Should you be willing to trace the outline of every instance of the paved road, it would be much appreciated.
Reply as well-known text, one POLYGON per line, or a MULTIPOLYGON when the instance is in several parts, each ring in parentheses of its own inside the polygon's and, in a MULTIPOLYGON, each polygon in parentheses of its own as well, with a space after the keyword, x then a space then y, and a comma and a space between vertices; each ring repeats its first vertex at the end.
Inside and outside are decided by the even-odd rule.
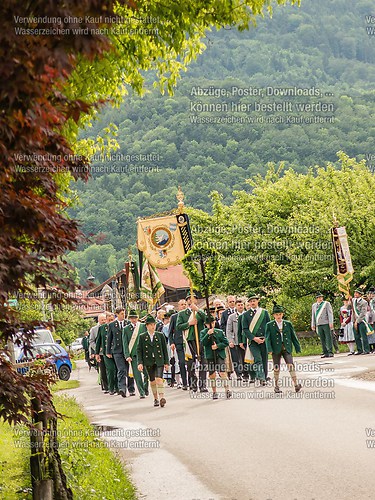
POLYGON ((95 372, 88 373, 85 363, 80 361, 75 376, 80 382, 80 387, 69 392, 83 405, 93 423, 118 428, 106 437, 125 459, 140 497, 149 500, 165 497, 172 500, 320 500, 373 499, 375 495, 375 478, 374 474, 375 450, 368 447, 369 434, 373 428, 375 437, 375 382, 352 379, 354 375, 375 369, 375 355, 359 356, 339 355, 325 363, 319 357, 297 358, 298 375, 305 386, 298 396, 286 385, 289 379, 286 371, 282 374, 284 385, 282 398, 274 398, 273 388, 234 387, 232 400, 221 399, 217 400, 192 398, 189 393, 174 388, 166 390, 167 404, 165 408, 153 408, 151 396, 145 399, 104 395, 96 384, 95 372))

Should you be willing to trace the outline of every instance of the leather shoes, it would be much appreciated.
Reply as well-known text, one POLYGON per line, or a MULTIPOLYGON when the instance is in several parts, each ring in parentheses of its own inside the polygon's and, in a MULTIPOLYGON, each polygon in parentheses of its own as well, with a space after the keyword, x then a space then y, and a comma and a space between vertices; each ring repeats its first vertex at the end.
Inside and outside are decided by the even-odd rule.
POLYGON ((120 390, 119 393, 123 398, 126 398, 126 393, 125 392, 120 390))
POLYGON ((301 384, 297 384, 295 387, 295 392, 298 393, 301 389, 302 388, 301 384))
POLYGON ((145 399, 145 395, 141 395, 140 398, 141 399, 145 399))
POLYGON ((183 386, 182 389, 182 390, 187 391, 188 389, 188 387, 187 386, 183 386))
POLYGON ((118 394, 114 391, 109 392, 110 395, 113 395, 118 394))

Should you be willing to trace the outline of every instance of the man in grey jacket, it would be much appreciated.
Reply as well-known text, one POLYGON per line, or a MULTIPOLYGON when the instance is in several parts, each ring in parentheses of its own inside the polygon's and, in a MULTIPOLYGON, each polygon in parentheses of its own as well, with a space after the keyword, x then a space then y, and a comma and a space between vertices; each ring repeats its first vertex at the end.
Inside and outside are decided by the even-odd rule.
POLYGON ((323 300, 323 294, 317 292, 316 301, 312 306, 312 313, 311 326, 312 330, 317 332, 320 337, 323 353, 322 358, 333 357, 333 347, 331 330, 333 330, 334 324, 333 311, 330 302, 323 300))
POLYGON ((239 346, 238 333, 238 317, 243 313, 244 309, 244 304, 243 300, 238 298, 235 302, 235 312, 229 315, 226 325, 226 332, 225 332, 229 342, 229 346, 233 363, 233 365, 237 378, 240 379, 242 375, 243 368, 243 364, 241 356, 241 347, 239 346))
POLYGON ((367 336, 367 332, 369 327, 366 321, 366 315, 368 307, 367 301, 362 297, 363 291, 357 288, 354 293, 354 299, 352 299, 352 305, 355 342, 356 342, 357 350, 356 355, 363 354, 369 354, 370 350, 367 336))
POLYGON ((95 357, 96 345, 96 340, 99 328, 99 326, 106 323, 106 316, 104 313, 100 313, 98 317, 98 321, 97 325, 96 325, 90 329, 89 340, 89 352, 90 358, 94 358, 95 357))

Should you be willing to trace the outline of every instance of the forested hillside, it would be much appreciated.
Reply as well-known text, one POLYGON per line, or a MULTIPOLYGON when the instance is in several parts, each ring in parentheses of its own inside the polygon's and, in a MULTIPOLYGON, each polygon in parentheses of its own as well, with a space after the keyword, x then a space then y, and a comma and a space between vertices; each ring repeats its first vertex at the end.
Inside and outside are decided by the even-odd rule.
POLYGON ((182 186, 188 206, 210 211, 209 193, 214 190, 222 194, 224 203, 231 203, 233 190, 251 190, 245 180, 257 173, 265 174, 268 162, 284 162, 298 172, 306 172, 308 167, 337 161, 336 152, 342 149, 351 157, 368 158, 375 153, 373 146, 375 109, 373 85, 375 78, 375 38, 369 18, 375 5, 369 0, 302 0, 301 7, 275 7, 273 18, 261 20, 255 29, 241 33, 233 29, 207 34, 206 51, 189 67, 172 96, 162 95, 149 84, 149 92, 142 98, 130 96, 120 108, 107 108, 93 126, 82 133, 82 138, 95 137, 111 122, 118 127, 117 138, 120 148, 109 158, 93 158, 93 178, 86 184, 75 185, 83 204, 71 210, 71 215, 78 218, 91 241, 69 257, 79 270, 81 281, 85 280, 89 271, 101 282, 122 265, 127 256, 127 247, 135 242, 136 218, 171 208, 176 205, 175 195, 178 184, 182 186))

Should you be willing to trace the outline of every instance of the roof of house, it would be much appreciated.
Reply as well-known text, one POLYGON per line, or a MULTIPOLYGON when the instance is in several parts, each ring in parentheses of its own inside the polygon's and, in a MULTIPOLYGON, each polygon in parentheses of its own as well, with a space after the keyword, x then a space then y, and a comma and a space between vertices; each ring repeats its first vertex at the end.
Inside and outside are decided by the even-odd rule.
MULTIPOLYGON (((174 289, 189 289, 189 281, 187 277, 183 274, 183 269, 182 265, 178 265, 164 269, 156 269, 160 280, 164 286, 174 289)), ((102 283, 90 289, 87 293, 90 297, 94 296, 101 292, 102 288, 107 284, 111 284, 114 277, 110 277, 102 283)), ((115 275, 115 279, 116 279, 123 275, 126 271, 122 270, 115 275)))
POLYGON ((183 268, 181 264, 176 266, 170 267, 166 269, 159 269, 157 270, 160 280, 164 286, 175 289, 185 289, 189 288, 189 281, 187 277, 183 273, 183 268))

